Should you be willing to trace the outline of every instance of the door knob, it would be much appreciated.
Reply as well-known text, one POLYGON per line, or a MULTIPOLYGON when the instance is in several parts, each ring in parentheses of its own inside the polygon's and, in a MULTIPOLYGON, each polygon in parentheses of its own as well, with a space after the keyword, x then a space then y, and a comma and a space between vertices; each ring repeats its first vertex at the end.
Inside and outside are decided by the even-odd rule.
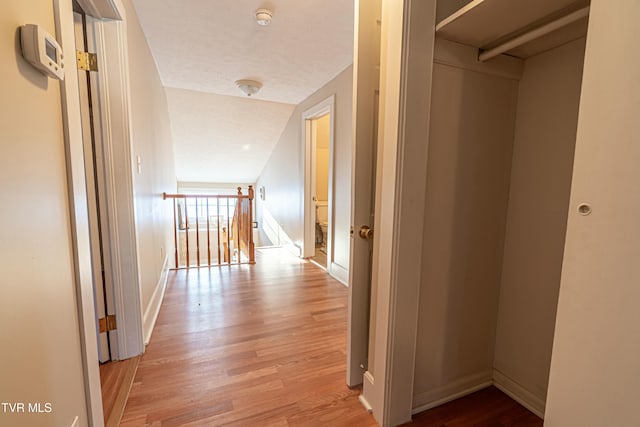
POLYGON ((360 227, 359 232, 359 236, 363 239, 368 240, 366 239, 371 239, 373 236, 373 229, 365 225, 364 225, 360 227))

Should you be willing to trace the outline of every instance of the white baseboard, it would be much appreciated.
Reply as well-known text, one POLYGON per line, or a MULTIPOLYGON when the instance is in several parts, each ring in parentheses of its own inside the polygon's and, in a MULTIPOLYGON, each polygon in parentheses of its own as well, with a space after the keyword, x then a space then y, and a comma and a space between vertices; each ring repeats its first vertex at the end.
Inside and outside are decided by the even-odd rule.
POLYGON ((263 205, 262 214, 263 214, 262 221, 262 229, 272 244, 272 246, 281 247, 285 249, 293 255, 297 257, 302 257, 302 251, 300 247, 295 244, 278 222, 269 211, 267 207, 263 205))
POLYGON ((371 406, 367 400, 363 395, 364 394, 360 394, 358 398, 358 399, 362 405, 367 411, 367 412, 372 413, 373 411, 372 407, 371 406))
POLYGON ((369 395, 371 397, 375 398, 375 393, 373 393, 374 387, 374 377, 370 371, 366 371, 363 375, 363 386, 361 395, 359 396, 359 400, 364 407, 371 413, 373 413, 373 406, 369 400, 365 395, 369 395))
POLYGON ((329 274, 335 279, 341 283, 346 287, 349 287, 348 280, 349 282, 349 270, 334 262, 330 262, 329 274))
POLYGON ((416 414, 433 408, 488 387, 493 384, 491 371, 488 371, 468 376, 462 379, 435 389, 415 395, 413 405, 412 414, 416 414))
POLYGON ((148 345, 157 319, 166 288, 169 268, 168 269, 169 259, 166 255, 159 279, 148 305, 144 311, 143 320, 144 346, 148 345))
POLYGON ((296 257, 301 258, 302 256, 302 251, 300 247, 292 243, 287 243, 282 245, 283 248, 296 257))
POLYGON ((498 370, 494 369, 493 375, 494 381, 494 385, 503 392, 529 410, 539 417, 544 419, 545 408, 546 404, 544 400, 538 396, 535 395, 513 380, 498 370))

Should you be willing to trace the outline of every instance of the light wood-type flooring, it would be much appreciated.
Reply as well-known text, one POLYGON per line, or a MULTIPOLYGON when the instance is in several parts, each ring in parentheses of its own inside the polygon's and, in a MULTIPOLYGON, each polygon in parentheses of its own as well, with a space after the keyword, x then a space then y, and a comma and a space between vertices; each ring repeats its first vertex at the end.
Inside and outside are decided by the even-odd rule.
POLYGON ((125 360, 105 363, 100 365, 100 375, 103 407, 104 421, 106 427, 111 427, 119 425, 139 361, 140 356, 125 360))
POLYGON ((280 249, 257 251, 257 264, 171 272, 163 304, 150 343, 141 359, 122 420, 122 426, 205 426, 226 425, 249 426, 372 426, 376 423, 358 401, 359 390, 351 390, 345 384, 347 300, 347 289, 316 266, 285 254, 280 249))
MULTIPOLYGON (((122 420, 122 426, 350 426, 365 427, 378 425, 358 402, 359 389, 348 389, 345 384, 347 300, 347 289, 313 264, 293 257, 278 249, 256 251, 257 264, 171 272, 165 297, 151 341, 141 359, 122 420)), ((541 426, 543 422, 494 387, 415 416, 412 425, 438 427, 489 426, 541 426)))

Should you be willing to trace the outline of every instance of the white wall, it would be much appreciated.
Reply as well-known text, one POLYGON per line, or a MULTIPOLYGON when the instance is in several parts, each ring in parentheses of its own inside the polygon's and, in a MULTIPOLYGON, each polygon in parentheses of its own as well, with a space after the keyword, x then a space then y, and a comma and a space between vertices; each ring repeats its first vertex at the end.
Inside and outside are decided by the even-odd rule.
POLYGON ((502 257, 507 208, 518 83, 514 80, 435 63, 433 73, 433 86, 427 176, 426 203, 423 234, 423 251, 414 390, 414 407, 430 403, 486 382, 491 381, 502 257))
POLYGON ((0 54, 3 58, 0 70, 0 139, 2 146, 0 161, 0 185, 3 201, 0 205, 0 268, 3 276, 0 292, 0 402, 49 402, 53 405, 51 414, 5 414, 0 407, 0 425, 23 426, 70 426, 75 416, 79 416, 80 425, 87 425, 82 365, 70 229, 60 91, 60 82, 44 77, 21 58, 17 28, 23 23, 41 24, 51 33, 55 34, 52 2, 33 0, 4 0, 0 6, 0 54))
POLYGON ((176 192, 176 184, 172 142, 167 103, 165 93, 153 58, 135 12, 129 0, 123 0, 126 12, 131 86, 132 146, 134 177, 134 192, 142 307, 144 313, 148 306, 161 276, 163 264, 167 254, 173 254, 173 215, 170 201, 162 200, 162 192, 176 192), (141 156, 141 173, 137 174, 136 156, 141 156))
MULTIPOLYGON (((175 153, 176 173, 178 181, 191 182, 232 183, 236 181, 255 181, 265 165, 295 107, 294 105, 261 100, 254 97, 240 96, 241 92, 237 90, 237 97, 168 87, 165 88, 169 111, 175 153)), ((219 80, 221 76, 217 76, 211 80, 219 80)), ((228 86, 233 87, 232 81, 228 86)))
POLYGON ((243 194, 247 194, 249 184, 255 186, 255 184, 249 183, 216 183, 194 182, 182 182, 178 181, 177 185, 179 193, 190 194, 230 194, 234 195, 237 194, 237 188, 242 187, 243 194))
POLYGON ((329 165, 330 121, 330 115, 325 115, 315 121, 316 125, 315 129, 316 149, 316 196, 318 201, 328 201, 329 165))
POLYGON ((335 257, 334 262, 347 269, 349 264, 351 183, 352 93, 352 65, 296 107, 257 183, 257 187, 264 186, 266 191, 266 201, 257 200, 257 220, 262 222, 262 208, 266 207, 281 227, 296 245, 302 246, 303 236, 304 146, 301 127, 302 113, 335 93, 334 196, 333 240, 335 257))
POLYGON ((638 165, 640 161, 640 116, 640 51, 637 47, 640 31, 637 21, 640 14, 640 3, 636 0, 617 0, 614 8, 608 0, 592 0, 586 47, 572 186, 551 368, 545 425, 550 427, 571 426, 611 426, 628 427, 640 425, 640 362, 640 328, 638 304, 640 300, 640 193, 638 189, 638 165), (576 209, 582 202, 591 205, 592 213, 587 216, 580 215, 576 209))
POLYGON ((502 274, 494 367, 498 372, 533 396, 541 411, 546 397, 565 236, 580 95, 585 40, 581 39, 526 60, 519 88, 511 182, 502 274))

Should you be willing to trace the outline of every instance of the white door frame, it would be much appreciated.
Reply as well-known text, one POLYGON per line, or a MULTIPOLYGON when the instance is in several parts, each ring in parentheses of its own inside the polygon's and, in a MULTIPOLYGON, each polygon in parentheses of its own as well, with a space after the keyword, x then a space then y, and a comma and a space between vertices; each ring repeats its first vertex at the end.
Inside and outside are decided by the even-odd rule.
POLYGON ((355 0, 355 28, 353 94, 353 106, 351 184, 351 236, 349 272, 349 311, 347 331, 347 385, 351 387, 361 384, 368 365, 368 338, 370 315, 370 298, 372 259, 372 242, 359 237, 358 231, 361 226, 373 227, 373 193, 375 186, 373 179, 375 168, 375 154, 377 123, 377 98, 379 91, 380 41, 380 24, 381 0, 355 0))
POLYGON ((330 274, 333 261, 333 193, 334 157, 335 113, 335 94, 329 97, 303 112, 301 121, 302 137, 305 145, 304 174, 304 194, 303 198, 304 234, 302 257, 307 258, 314 256, 315 252, 315 204, 313 192, 315 188, 315 166, 314 162, 315 156, 314 150, 315 146, 312 133, 312 120, 317 119, 327 114, 330 114, 330 125, 328 191, 327 209, 328 213, 327 244, 327 270, 330 274))
MULTIPOLYGON (((138 267, 139 258, 135 220, 135 210, 133 188, 133 165, 130 102, 129 68, 125 10, 120 6, 124 21, 115 21, 103 20, 95 22, 96 42, 98 49, 104 55, 98 55, 98 66, 100 70, 97 76, 99 91, 106 189, 108 232, 106 240, 110 245, 110 270, 114 291, 114 307, 118 324, 117 331, 117 359, 121 360, 133 357, 144 352, 144 343, 140 282, 138 267)), ((107 2, 117 0, 101 0, 107 2)))
MULTIPOLYGON (((117 322, 117 358, 122 359, 141 354, 144 350, 140 293, 133 193, 133 174, 131 158, 130 101, 125 9, 120 0, 77 0, 88 14, 100 19, 115 19, 99 21, 95 24, 96 42, 104 55, 99 55, 99 93, 105 161, 109 222, 108 226, 113 279, 117 322)), ((97 329, 93 293, 92 270, 87 204, 82 132, 77 73, 74 66, 72 71, 67 71, 62 86, 63 117, 72 238, 74 253, 74 276, 76 284, 88 418, 93 426, 103 426, 103 417, 97 348, 97 329)), ((72 0, 53 0, 57 37, 66 55, 68 65, 74 65, 75 45, 72 0)))
POLYGON ((375 418, 383 427, 401 424, 410 420, 412 414, 415 354, 418 320, 418 304, 420 292, 424 217, 431 94, 431 82, 435 36, 436 0, 382 0, 380 99, 373 256, 376 262, 371 276, 376 285, 372 290, 372 311, 375 315, 370 324, 369 365, 364 377, 362 400, 371 407, 375 418))
MULTIPOLYGON (((89 71, 78 71, 79 86, 81 98, 88 98, 81 101, 81 112, 83 116, 83 131, 89 222, 92 253, 94 288, 94 297, 97 319, 102 318, 116 313, 108 312, 108 308, 113 308, 113 288, 111 281, 109 253, 108 246, 103 245, 103 236, 107 236, 106 222, 105 189, 102 156, 102 144, 100 131, 102 127, 100 121, 97 82, 91 75, 91 86, 83 81, 89 71), (94 95, 95 100, 89 105, 90 94, 94 95)), ((111 347, 116 350, 117 331, 106 331, 102 333, 98 332, 100 363, 115 359, 117 352, 112 355, 111 347), (109 340, 114 341, 114 346, 109 346, 109 340)), ((90 52, 96 52, 94 29, 91 21, 95 19, 85 14, 79 18, 86 21, 86 25, 76 21, 76 43, 79 37, 86 37, 87 43, 84 49, 90 52)))

